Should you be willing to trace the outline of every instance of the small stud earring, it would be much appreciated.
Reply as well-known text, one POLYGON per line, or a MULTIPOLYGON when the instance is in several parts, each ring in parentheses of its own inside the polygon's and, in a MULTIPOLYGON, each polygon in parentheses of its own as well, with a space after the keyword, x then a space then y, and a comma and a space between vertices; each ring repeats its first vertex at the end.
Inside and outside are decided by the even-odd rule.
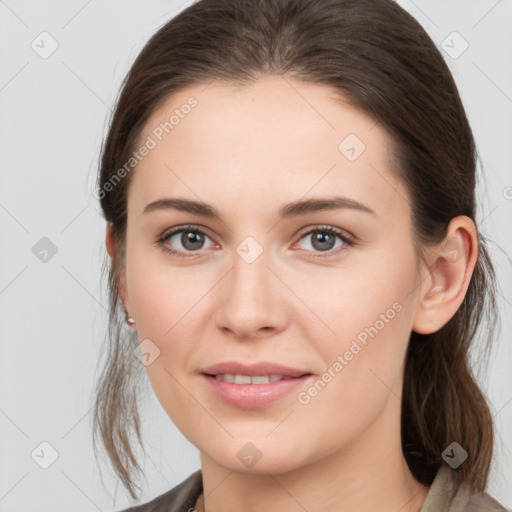
POLYGON ((127 317, 127 320, 128 324, 132 324, 131 325, 135 324, 135 320, 131 317, 127 317))

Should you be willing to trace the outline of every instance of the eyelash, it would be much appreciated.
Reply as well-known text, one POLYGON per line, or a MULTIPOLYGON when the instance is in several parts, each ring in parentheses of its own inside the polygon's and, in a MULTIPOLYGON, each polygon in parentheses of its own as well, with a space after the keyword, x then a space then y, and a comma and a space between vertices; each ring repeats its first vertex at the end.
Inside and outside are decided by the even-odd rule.
MULTIPOLYGON (((313 251, 312 257, 319 258, 326 258, 334 255, 350 247, 355 245, 355 238, 344 231, 330 226, 316 226, 316 227, 302 234, 298 241, 309 235, 319 232, 324 233, 329 233, 339 237, 342 241, 344 245, 340 247, 326 251, 313 251)), ((197 227, 190 225, 179 227, 163 234, 156 240, 156 244, 162 248, 165 251, 177 257, 189 258, 197 255, 192 253, 198 253, 201 251, 187 251, 191 253, 191 255, 185 255, 180 251, 172 249, 170 247, 166 242, 175 234, 183 232, 188 232, 199 233, 209 238, 209 235, 203 230, 197 227)))

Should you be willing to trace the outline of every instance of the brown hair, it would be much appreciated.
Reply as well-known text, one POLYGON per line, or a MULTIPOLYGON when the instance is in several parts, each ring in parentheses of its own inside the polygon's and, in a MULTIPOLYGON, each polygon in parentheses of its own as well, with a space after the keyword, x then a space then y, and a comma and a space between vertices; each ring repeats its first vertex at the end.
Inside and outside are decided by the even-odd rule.
MULTIPOLYGON (((134 499, 133 471, 141 471, 129 442, 134 431, 142 447, 137 397, 138 378, 142 367, 133 354, 138 339, 126 331, 116 283, 123 272, 123 255, 127 218, 127 192, 130 182, 130 173, 108 190, 106 184, 131 156, 150 114, 171 95, 191 85, 219 79, 244 85, 270 74, 287 74, 301 80, 333 86, 351 104, 374 119, 387 130, 396 145, 397 172, 407 186, 411 200, 415 234, 420 248, 443 241, 449 220, 461 214, 475 220, 476 147, 455 82, 439 50, 418 22, 392 0, 198 0, 161 27, 150 39, 135 60, 123 84, 102 150, 98 187, 104 218, 112 224, 119 249, 109 271, 110 314, 108 354, 95 393, 94 416, 94 448, 98 433, 116 472, 134 499)), ((442 462, 441 453, 455 440, 470 454, 458 470, 462 478, 480 491, 486 488, 494 444, 492 417, 484 395, 477 384, 470 365, 470 350, 486 316, 489 320, 483 342, 488 356, 496 320, 495 305, 496 280, 484 238, 478 233, 479 257, 464 301, 452 320, 431 336, 411 333, 404 376, 401 434, 404 455, 415 479, 429 486, 442 462)))

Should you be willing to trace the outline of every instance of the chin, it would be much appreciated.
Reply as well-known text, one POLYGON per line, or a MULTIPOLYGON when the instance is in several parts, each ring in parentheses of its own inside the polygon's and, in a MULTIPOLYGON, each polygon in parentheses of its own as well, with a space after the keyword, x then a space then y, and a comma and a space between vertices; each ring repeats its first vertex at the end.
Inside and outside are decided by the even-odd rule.
POLYGON ((240 473, 257 475, 278 474, 290 472, 307 464, 307 462, 304 458, 304 450, 295 448, 291 446, 288 448, 283 447, 282 443, 278 444, 272 443, 265 439, 252 441, 247 441, 245 436, 243 441, 231 440, 225 443, 216 445, 217 449, 211 452, 211 444, 205 448, 209 451, 204 451, 199 448, 206 456, 220 466, 228 470, 240 473))

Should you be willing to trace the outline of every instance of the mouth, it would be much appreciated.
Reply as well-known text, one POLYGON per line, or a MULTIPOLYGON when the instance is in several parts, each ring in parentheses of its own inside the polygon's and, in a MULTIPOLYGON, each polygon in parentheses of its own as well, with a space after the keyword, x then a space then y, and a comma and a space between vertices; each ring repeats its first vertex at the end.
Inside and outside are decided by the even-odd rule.
POLYGON ((204 373, 200 374, 205 384, 207 394, 227 405, 240 409, 260 409, 282 401, 294 393, 298 393, 300 389, 310 385, 314 377, 312 373, 303 373, 293 376, 273 373, 249 375, 242 373, 204 373))
POLYGON ((285 380, 297 379, 311 374, 306 373, 302 375, 295 377, 284 375, 255 375, 233 374, 226 373, 224 374, 204 374, 210 377, 213 377, 217 380, 238 385, 251 384, 268 384, 285 380))

